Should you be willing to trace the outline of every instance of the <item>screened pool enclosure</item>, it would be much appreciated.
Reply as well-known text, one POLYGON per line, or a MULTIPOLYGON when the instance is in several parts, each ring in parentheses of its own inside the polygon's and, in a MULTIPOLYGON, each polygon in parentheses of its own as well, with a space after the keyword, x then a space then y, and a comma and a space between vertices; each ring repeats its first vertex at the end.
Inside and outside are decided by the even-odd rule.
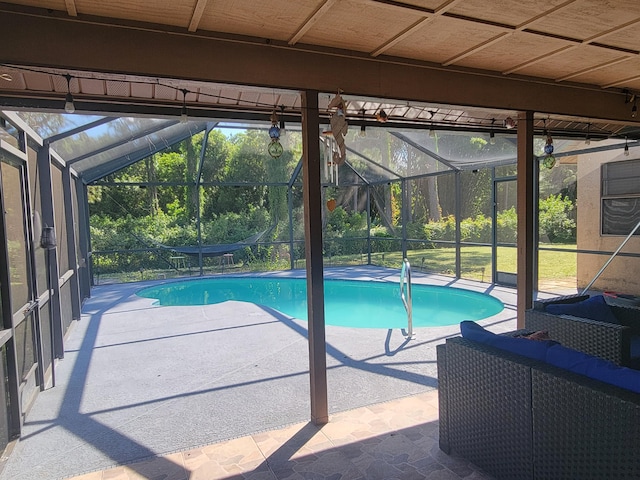
MULTIPOLYGON (((302 139, 299 120, 275 109, 283 152, 277 158, 269 154, 271 120, 226 120, 98 116, 21 112, 13 114, 30 125, 82 180, 86 187, 78 190, 88 234, 86 257, 91 284, 159 279, 222 273, 304 268, 305 254, 302 189, 302 139)), ((330 109, 326 108, 318 136, 321 154, 323 253, 325 266, 376 265, 399 268, 405 256, 416 270, 515 286, 516 272, 516 137, 507 120, 486 122, 447 108, 423 109, 413 116, 427 116, 429 122, 380 122, 376 116, 354 116, 345 139, 346 159, 340 166, 331 164, 336 145, 330 133, 330 109)), ((534 145, 540 196, 539 210, 538 279, 544 289, 577 288, 578 156, 601 152, 613 158, 622 154, 625 143, 593 130, 593 146, 567 122, 555 122, 552 130, 543 118, 534 145), (553 144, 553 165, 547 163, 544 149, 551 137, 553 144)), ((410 111, 392 103, 377 104, 353 99, 350 109, 356 112, 387 110, 393 114, 410 111)), ((579 254, 589 256, 606 254, 585 249, 579 254)))
MULTIPOLYGON (((3 314, 12 327, 4 329, 5 388, 11 401, 3 421, 6 441, 20 429, 20 420, 39 391, 55 385, 54 361, 64 357, 64 337, 96 284, 305 268, 308 257, 326 267, 376 265, 400 269, 403 258, 408 258, 414 270, 513 286, 517 280, 518 180, 521 164, 513 112, 465 109, 348 97, 344 162, 335 161, 334 153, 340 148, 330 126, 329 95, 320 95, 317 133, 301 127, 299 96, 280 94, 277 101, 288 102, 285 108, 190 111, 186 119, 159 110, 155 113, 82 115, 20 107, 0 111, 0 165, 5 243, 3 314), (305 170, 305 148, 317 140, 316 169, 305 170), (313 222, 305 222, 312 199, 316 206, 313 222), (319 178, 317 183, 305 182, 305 171, 319 178), (282 151, 273 148, 275 126, 282 151), (321 237, 320 248, 306 246, 321 237), (318 193, 313 199, 305 198, 314 187, 318 193)), ((561 293, 586 285, 638 220, 639 166, 637 142, 616 131, 570 119, 533 118, 532 142, 535 191, 535 289, 561 293)), ((594 288, 626 289, 638 268, 639 254, 633 247, 621 252, 594 288)))

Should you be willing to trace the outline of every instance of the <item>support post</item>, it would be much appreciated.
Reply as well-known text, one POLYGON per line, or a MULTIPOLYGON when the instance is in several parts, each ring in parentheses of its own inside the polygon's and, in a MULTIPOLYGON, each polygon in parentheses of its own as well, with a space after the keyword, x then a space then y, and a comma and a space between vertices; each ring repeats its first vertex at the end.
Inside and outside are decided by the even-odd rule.
POLYGON ((370 205, 371 199, 371 195, 370 191, 372 186, 368 184, 366 192, 367 210, 367 265, 371 265, 371 203, 370 205))
MULTIPOLYGON (((47 251, 47 270, 48 286, 50 294, 51 314, 50 319, 54 358, 60 359, 64 358, 64 333, 62 323, 60 300, 59 275, 57 248, 52 248, 47 251)), ((42 200, 42 218, 43 226, 52 227, 56 228, 55 221, 55 216, 53 202, 53 193, 51 173, 50 149, 48 143, 38 150, 37 158, 39 175, 40 193, 42 200)))
POLYGON ((402 258, 405 259, 407 255, 407 232, 406 225, 408 217, 407 209, 407 205, 409 205, 409 197, 408 192, 407 183, 406 179, 401 179, 401 195, 402 203, 401 208, 402 230, 401 248, 402 254, 402 258))
POLYGON ((303 188, 307 290, 308 318, 308 332, 310 367, 311 420, 316 425, 328 423, 328 403, 327 392, 325 326, 323 272, 322 239, 322 200, 320 169, 319 126, 318 91, 303 91, 301 95, 302 105, 303 171, 303 188))
POLYGON ((67 243, 67 254, 69 261, 69 265, 74 272, 72 278, 69 280, 70 284, 72 315, 72 320, 80 320, 81 316, 81 306, 80 289, 78 272, 79 272, 77 260, 78 256, 76 247, 78 234, 76 221, 78 213, 75 208, 72 193, 72 184, 73 180, 69 166, 66 166, 62 171, 63 188, 66 228, 68 238, 67 243))
POLYGON ((455 196, 456 194, 455 210, 455 275, 457 279, 461 279, 461 226, 462 204, 461 172, 458 169, 455 173, 455 196))
POLYGON ((87 187, 80 179, 76 179, 76 190, 78 210, 78 225, 79 243, 81 259, 79 267, 79 273, 81 297, 81 303, 86 298, 90 298, 91 294, 91 288, 93 285, 93 277, 91 253, 91 242, 90 235, 87 187))
POLYGON ((532 110, 519 113, 517 143, 517 211, 518 215, 517 232, 517 328, 524 328, 525 310, 532 308, 533 301, 535 244, 534 243, 534 217, 536 196, 534 174, 537 170, 534 165, 533 144, 534 129, 532 110))
MULTIPOLYGON (((215 125, 208 122, 206 129, 205 130, 200 152, 198 168, 195 181, 195 188, 197 193, 196 208, 197 234, 197 239, 199 248, 198 253, 198 261, 200 276, 204 276, 203 263, 202 240, 201 215, 201 211, 202 207, 200 198, 201 198, 200 192, 202 172, 204 164, 207 146, 208 146, 209 136, 215 125)), ((188 141, 192 141, 190 137, 188 141)), ((189 273, 191 267, 189 265, 189 273)))

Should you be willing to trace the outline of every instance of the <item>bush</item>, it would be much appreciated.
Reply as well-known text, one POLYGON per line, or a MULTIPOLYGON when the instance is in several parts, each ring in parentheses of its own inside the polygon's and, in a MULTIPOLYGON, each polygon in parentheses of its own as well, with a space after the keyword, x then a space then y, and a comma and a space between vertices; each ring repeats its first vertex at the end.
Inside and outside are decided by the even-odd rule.
POLYGON ((497 241, 500 243, 516 243, 517 239, 517 215, 515 207, 511 207, 510 209, 501 211, 497 216, 498 232, 497 241))
POLYGON ((546 237, 552 243, 575 243, 576 239, 576 223, 573 218, 574 210, 574 205, 570 198, 559 194, 557 195, 551 195, 545 199, 540 200, 539 209, 539 214, 540 234, 541 238, 546 237))

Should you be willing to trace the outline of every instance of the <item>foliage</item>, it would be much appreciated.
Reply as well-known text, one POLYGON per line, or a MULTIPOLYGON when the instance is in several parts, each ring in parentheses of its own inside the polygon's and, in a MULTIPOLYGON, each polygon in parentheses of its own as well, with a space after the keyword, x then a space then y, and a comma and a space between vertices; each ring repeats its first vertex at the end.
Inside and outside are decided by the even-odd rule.
MULTIPOLYGON (((274 159, 267 154, 269 138, 264 131, 245 131, 228 138, 215 130, 208 133, 205 152, 201 152, 206 138, 202 133, 113 173, 88 188, 92 247, 95 252, 113 252, 100 256, 99 271, 125 271, 138 273, 145 269, 171 267, 170 252, 161 246, 195 246, 200 238, 203 245, 233 243, 265 230, 269 230, 268 245, 248 246, 233 253, 238 265, 261 264, 263 269, 288 266, 290 261, 304 258, 304 233, 302 193, 298 182, 293 182, 291 193, 293 224, 293 250, 290 254, 289 221, 289 181, 302 152, 300 133, 290 132, 281 140, 286 149, 280 158, 274 159), (196 189, 199 172, 202 186, 196 189)), ((398 181, 378 183, 364 195, 362 186, 327 187, 322 197, 337 199, 337 209, 324 211, 324 254, 331 258, 346 258, 360 262, 369 250, 391 261, 393 252, 401 251, 403 220, 409 250, 438 249, 456 240, 455 198, 456 182, 461 180, 460 237, 461 242, 487 244, 492 243, 492 170, 454 172, 431 158, 423 167, 424 155, 413 147, 398 140, 387 141, 384 136, 368 135, 362 146, 367 155, 385 167, 410 174, 443 172, 443 175, 414 178, 403 184, 398 181), (367 235, 367 208, 371 213, 371 234, 367 235), (409 204, 403 218, 403 187, 409 204)), ((566 168, 541 171, 540 186, 544 196, 540 203, 540 236, 552 242, 575 242, 575 168, 566 168)), ((497 218, 498 242, 506 244, 516 243, 517 225, 514 190, 509 186, 497 192, 502 209, 497 218)), ((441 136, 435 140, 435 148, 449 149, 446 155, 467 158, 489 148, 485 139, 460 136, 441 136)), ((207 265, 216 266, 216 259, 206 259, 207 265)))
POLYGON ((541 199, 539 205, 539 218, 541 237, 544 233, 551 243, 575 243, 576 239, 576 222, 572 217, 574 209, 574 205, 570 198, 559 195, 551 195, 545 199, 541 199))

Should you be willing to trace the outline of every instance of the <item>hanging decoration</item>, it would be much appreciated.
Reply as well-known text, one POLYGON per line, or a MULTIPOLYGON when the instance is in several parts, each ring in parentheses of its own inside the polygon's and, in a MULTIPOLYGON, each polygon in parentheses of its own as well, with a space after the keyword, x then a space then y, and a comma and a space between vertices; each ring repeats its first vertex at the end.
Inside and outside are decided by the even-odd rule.
POLYGON ((276 159, 280 157, 283 152, 283 148, 279 140, 281 134, 281 130, 279 126, 279 120, 275 108, 270 118, 272 125, 269 130, 269 135, 271 139, 271 142, 268 147, 268 151, 269 155, 276 159))
POLYGON ((327 209, 331 212, 333 212, 335 209, 337 205, 337 203, 335 199, 331 199, 327 201, 327 209))
POLYGON ((331 129, 322 132, 324 137, 324 177, 326 181, 338 185, 338 167, 343 164, 346 158, 346 151, 345 138, 348 128, 348 124, 346 118, 346 103, 341 96, 340 90, 333 99, 329 102, 328 107, 331 112, 330 125, 331 129))
POLYGON ((546 143, 544 149, 545 156, 542 163, 545 168, 550 169, 554 167, 556 160, 553 154, 554 151, 553 140, 550 134, 545 129, 546 139, 546 143))
POLYGON ((338 147, 331 131, 323 131, 324 140, 323 145, 324 143, 324 178, 326 182, 338 185, 338 164, 335 160, 338 151, 338 147))
POLYGON ((386 122, 388 119, 388 114, 384 111, 386 110, 381 109, 377 114, 376 112, 376 120, 381 123, 386 123, 386 122))
POLYGON ((328 106, 330 110, 336 109, 331 115, 330 123, 331 127, 331 133, 337 145, 337 149, 333 155, 333 160, 338 166, 345 162, 346 156, 345 136, 348 130, 348 124, 346 118, 346 104, 341 95, 340 90, 330 102, 328 106))

